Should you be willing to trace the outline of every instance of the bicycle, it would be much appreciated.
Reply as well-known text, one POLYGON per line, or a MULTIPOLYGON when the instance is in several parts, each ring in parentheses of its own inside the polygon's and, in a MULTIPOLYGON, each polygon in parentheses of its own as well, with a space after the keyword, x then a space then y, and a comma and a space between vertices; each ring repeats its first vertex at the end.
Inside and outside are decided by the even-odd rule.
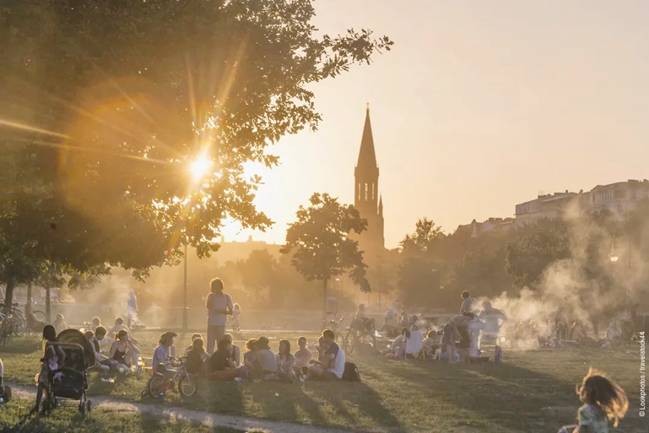
POLYGON ((374 320, 370 319, 361 320, 355 318, 347 329, 345 334, 343 337, 343 347, 346 354, 351 355, 356 350, 365 347, 369 347, 372 349, 376 349, 376 332, 374 320))
POLYGON ((194 376, 188 372, 185 366, 185 358, 182 358, 176 362, 172 361, 169 365, 160 364, 156 371, 148 381, 145 390, 142 394, 142 397, 164 398, 167 391, 176 389, 184 397, 188 398, 194 396, 197 390, 197 384, 194 376))

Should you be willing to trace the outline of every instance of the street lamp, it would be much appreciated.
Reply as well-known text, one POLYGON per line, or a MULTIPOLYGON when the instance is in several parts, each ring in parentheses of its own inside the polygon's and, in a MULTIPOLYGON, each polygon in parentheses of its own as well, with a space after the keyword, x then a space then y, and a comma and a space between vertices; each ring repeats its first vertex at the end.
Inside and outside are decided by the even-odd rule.
MULTIPOLYGON (((204 177, 210 173, 213 163, 206 152, 202 152, 191 161, 188 166, 188 171, 194 183, 200 182, 204 177)), ((188 329, 188 267, 187 256, 188 252, 187 243, 185 239, 183 257, 183 305, 182 328, 185 333, 188 329)))

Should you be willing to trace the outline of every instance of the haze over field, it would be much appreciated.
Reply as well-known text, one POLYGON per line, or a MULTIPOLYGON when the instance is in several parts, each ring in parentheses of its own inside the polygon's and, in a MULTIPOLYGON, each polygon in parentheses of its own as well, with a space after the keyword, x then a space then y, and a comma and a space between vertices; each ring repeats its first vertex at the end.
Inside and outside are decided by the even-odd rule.
MULTIPOLYGON (((287 222, 293 219, 296 206, 305 203, 312 191, 326 191, 348 202, 353 202, 353 176, 363 124, 365 104, 369 101, 380 175, 379 183, 384 200, 386 247, 395 247, 406 232, 411 232, 418 217, 430 216, 448 232, 474 219, 512 215, 515 203, 534 198, 538 192, 589 189, 595 185, 648 176, 645 162, 649 156, 647 115, 649 111, 649 54, 648 37, 649 4, 641 1, 449 2, 424 0, 404 2, 397 7, 391 0, 318 1, 316 23, 323 32, 335 33, 360 24, 394 39, 394 50, 376 58, 372 67, 357 67, 339 78, 314 86, 323 120, 317 133, 307 132, 283 139, 276 148, 282 165, 264 174, 266 184, 261 188, 256 202, 277 224, 265 234, 254 233, 254 238, 282 243, 287 222)), ((226 230, 226 240, 246 239, 249 233, 231 227, 226 230)))

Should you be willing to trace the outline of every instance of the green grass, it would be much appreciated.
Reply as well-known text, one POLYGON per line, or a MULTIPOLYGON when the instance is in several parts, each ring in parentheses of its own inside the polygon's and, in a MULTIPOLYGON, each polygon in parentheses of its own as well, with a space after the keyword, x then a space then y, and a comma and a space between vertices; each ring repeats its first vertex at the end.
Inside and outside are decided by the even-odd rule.
MULTIPOLYGON (((638 399, 638 347, 630 346, 617 350, 567 348, 559 350, 542 350, 522 352, 505 352, 504 364, 458 365, 420 361, 393 361, 370 355, 352 357, 361 370, 362 383, 325 383, 309 382, 303 385, 278 383, 204 383, 195 398, 183 402, 176 393, 169 396, 170 403, 220 413, 364 430, 382 430, 417 432, 452 432, 519 433, 554 432, 563 424, 573 422, 572 410, 558 417, 551 417, 542 409, 549 406, 567 406, 577 408, 579 404, 573 389, 590 366, 606 371, 627 390, 631 399, 631 412, 636 410, 638 399)), ((34 374, 38 371, 38 352, 33 339, 16 340, 3 355, 7 379, 22 383, 33 383, 34 374)), ((130 378, 115 385, 92 381, 89 394, 104 394, 127 400, 138 400, 147 379, 130 378)), ((152 351, 157 335, 145 332, 136 335, 148 357, 152 351)), ((623 422, 624 432, 632 432, 639 427, 637 418, 623 422)), ((281 337, 295 341, 297 335, 273 335, 274 346, 281 337)), ((182 337, 177 345, 179 351, 186 346, 187 339, 182 337)), ((306 335, 312 341, 315 335, 306 335)))
POLYGON ((43 433, 149 433, 153 432, 166 433, 242 433, 231 429, 212 429, 184 422, 175 422, 171 423, 150 417, 132 413, 120 413, 99 409, 95 410, 90 417, 81 417, 75 405, 65 405, 59 408, 46 417, 27 416, 32 403, 24 400, 14 400, 0 408, 0 432, 43 433))

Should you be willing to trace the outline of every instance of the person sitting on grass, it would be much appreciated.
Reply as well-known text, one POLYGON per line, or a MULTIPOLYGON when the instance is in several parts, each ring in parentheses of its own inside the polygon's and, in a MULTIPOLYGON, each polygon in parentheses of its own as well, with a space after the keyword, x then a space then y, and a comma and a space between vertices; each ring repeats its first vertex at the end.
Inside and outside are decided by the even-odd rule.
POLYGON ((590 369, 577 389, 577 394, 583 404, 578 410, 578 425, 563 426, 558 433, 608 433, 612 431, 611 426, 616 428, 628 409, 628 400, 625 391, 619 386, 606 377, 603 373, 590 369))
POLYGON ((269 341, 267 337, 263 336, 257 339, 255 347, 255 366, 253 369, 253 377, 259 378, 265 380, 273 380, 277 378, 277 373, 278 369, 276 355, 270 350, 269 341))
POLYGON ((217 343, 217 349, 211 356, 207 362, 208 375, 210 379, 222 381, 232 380, 242 375, 242 371, 236 368, 234 362, 231 358, 232 352, 230 340, 223 337, 217 343))
POLYGON ((247 350, 244 354, 243 359, 243 365, 247 370, 251 370, 254 368, 256 361, 256 347, 257 339, 249 339, 245 345, 247 350))
POLYGON ((335 380, 342 379, 345 365, 345 354, 335 341, 335 335, 333 331, 329 329, 325 329, 322 334, 322 341, 324 352, 318 363, 314 364, 309 371, 309 378, 327 380, 335 380))
POLYGON ((110 351, 111 344, 106 337, 107 331, 103 326, 99 326, 95 329, 94 334, 95 340, 99 347, 98 351, 103 355, 101 359, 105 359, 109 358, 105 355, 110 351))
POLYGON ((96 330, 99 326, 103 326, 103 325, 100 318, 98 316, 94 316, 91 320, 91 329, 96 330))
POLYGON ((421 355, 424 359, 434 359, 436 351, 440 348, 440 333, 435 330, 430 330, 427 335, 423 342, 422 348, 421 355))
POLYGON ((55 374, 62 366, 65 360, 65 353, 52 344, 57 341, 55 328, 51 325, 46 325, 43 329, 42 337, 45 343, 43 356, 41 359, 41 370, 38 376, 38 383, 35 407, 33 408, 32 412, 37 412, 40 408, 41 402, 44 394, 49 398, 48 393, 55 374))
POLYGON ((400 335, 395 338, 392 342, 389 351, 384 355, 390 359, 404 359, 406 355, 406 349, 407 343, 410 337, 410 332, 408 328, 403 328, 400 335))
POLYGON ((130 371, 130 347, 128 339, 128 332, 124 330, 120 330, 117 334, 115 340, 112 344, 108 355, 111 362, 111 369, 118 374, 124 376, 130 371))
POLYGON ((290 342, 287 340, 280 340, 279 345, 279 350, 277 356, 278 378, 283 381, 294 382, 297 378, 295 371, 295 359, 291 352, 290 342))
POLYGON ((53 324, 54 327, 57 334, 58 334, 62 331, 69 328, 69 326, 65 320, 64 316, 60 313, 56 315, 56 318, 53 324))
POLYGON ((229 341, 229 345, 231 352, 230 358, 233 362, 235 366, 237 368, 241 366, 241 355, 240 348, 237 346, 233 344, 233 338, 231 334, 226 334, 222 337, 229 341))
POLYGON ((91 367, 90 371, 94 371, 98 372, 101 379, 103 381, 107 380, 110 373, 110 365, 105 362, 101 362, 107 359, 106 355, 101 354, 99 342, 92 331, 89 330, 84 333, 84 335, 90 344, 93 350, 94 354, 95 361, 95 365, 91 367))
POLYGON ((161 373, 166 375, 175 356, 175 351, 174 340, 177 334, 173 332, 165 332, 160 337, 158 346, 154 350, 152 358, 152 374, 161 373))
POLYGON ((205 373, 206 367, 206 363, 209 358, 204 347, 204 341, 201 337, 193 339, 191 348, 186 351, 186 362, 185 362, 187 373, 195 375, 201 375, 205 373))
POLYGON ((297 342, 299 349, 295 352, 294 356, 295 362, 295 369, 303 372, 307 369, 312 358, 312 354, 307 347, 307 339, 303 336, 299 337, 297 342))

